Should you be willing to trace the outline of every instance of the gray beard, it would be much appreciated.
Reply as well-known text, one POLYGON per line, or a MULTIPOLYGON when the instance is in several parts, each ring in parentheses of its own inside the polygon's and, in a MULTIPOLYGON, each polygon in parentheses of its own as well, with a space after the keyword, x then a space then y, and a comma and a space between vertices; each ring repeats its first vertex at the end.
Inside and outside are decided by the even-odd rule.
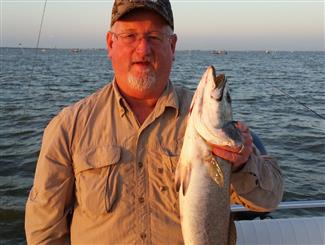
POLYGON ((128 80, 129 86, 135 90, 142 92, 151 88, 156 84, 156 78, 154 72, 151 70, 149 70, 149 71, 145 73, 140 77, 136 77, 130 74, 128 74, 128 80))

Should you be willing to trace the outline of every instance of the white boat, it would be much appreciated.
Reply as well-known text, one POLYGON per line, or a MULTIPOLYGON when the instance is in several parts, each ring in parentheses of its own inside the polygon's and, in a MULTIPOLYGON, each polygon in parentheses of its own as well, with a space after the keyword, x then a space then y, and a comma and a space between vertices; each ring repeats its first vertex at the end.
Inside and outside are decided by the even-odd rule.
POLYGON ((77 53, 81 52, 81 49, 77 48, 73 48, 75 49, 71 49, 69 50, 73 53, 77 53))
POLYGON ((229 53, 225 50, 214 50, 213 49, 212 54, 221 55, 226 55, 229 53))
MULTIPOLYGON (((318 217, 298 217, 274 219, 259 219, 235 221, 237 233, 237 245, 250 245, 259 244, 280 245, 285 244, 289 245, 299 244, 303 245, 312 244, 314 245, 319 244, 325 244, 325 216, 320 216, 318 217)), ((277 210, 287 209, 321 208, 325 208, 325 200, 320 200, 318 201, 305 201, 283 202, 280 204, 277 210)), ((237 205, 231 206, 232 212, 244 212, 248 210, 241 206, 237 205)))
POLYGON ((290 245, 295 244, 325 244, 324 236, 325 230, 325 217, 304 217, 300 218, 269 219, 260 220, 242 221, 236 221, 237 239, 237 245, 271 244, 274 245, 286 244, 290 245))

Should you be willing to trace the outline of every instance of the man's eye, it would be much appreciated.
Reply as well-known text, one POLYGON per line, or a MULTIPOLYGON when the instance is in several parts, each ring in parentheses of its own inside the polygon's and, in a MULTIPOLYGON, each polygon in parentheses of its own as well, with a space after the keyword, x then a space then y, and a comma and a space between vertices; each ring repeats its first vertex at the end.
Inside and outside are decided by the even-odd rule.
POLYGON ((148 38, 152 40, 162 40, 162 39, 161 35, 155 33, 151 33, 153 34, 148 35, 148 38))
POLYGON ((133 34, 127 34, 126 37, 131 38, 133 38, 137 35, 133 34))
POLYGON ((136 34, 132 33, 127 33, 120 36, 123 38, 129 40, 135 40, 136 38, 136 34))

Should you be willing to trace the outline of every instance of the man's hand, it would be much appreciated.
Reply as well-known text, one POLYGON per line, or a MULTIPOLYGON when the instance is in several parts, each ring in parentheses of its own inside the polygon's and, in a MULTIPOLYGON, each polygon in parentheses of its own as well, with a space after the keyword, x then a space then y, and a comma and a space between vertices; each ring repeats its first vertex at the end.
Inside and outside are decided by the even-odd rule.
POLYGON ((242 138, 244 143, 243 148, 240 149, 236 148, 236 149, 225 146, 218 146, 214 145, 212 151, 215 155, 220 157, 228 161, 232 164, 232 170, 235 171, 240 169, 247 162, 249 157, 252 152, 252 141, 253 143, 252 137, 246 124, 243 122, 238 121, 235 126, 240 130, 242 138))

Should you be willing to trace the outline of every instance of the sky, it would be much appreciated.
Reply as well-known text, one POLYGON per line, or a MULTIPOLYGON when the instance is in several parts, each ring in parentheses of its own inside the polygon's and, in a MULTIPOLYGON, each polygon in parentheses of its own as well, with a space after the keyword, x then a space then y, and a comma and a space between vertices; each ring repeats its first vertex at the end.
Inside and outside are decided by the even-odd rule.
MULTIPOLYGON (((324 10, 325 0, 206 0, 171 0, 174 16, 175 32, 178 36, 177 50, 252 50, 325 51, 325 29, 324 10)), ((105 48, 105 37, 108 30, 111 16, 112 0, 48 0, 46 6, 39 46, 43 48, 105 48)), ((1 16, 0 47, 36 47, 45 0, 0 0, 1 16)))

